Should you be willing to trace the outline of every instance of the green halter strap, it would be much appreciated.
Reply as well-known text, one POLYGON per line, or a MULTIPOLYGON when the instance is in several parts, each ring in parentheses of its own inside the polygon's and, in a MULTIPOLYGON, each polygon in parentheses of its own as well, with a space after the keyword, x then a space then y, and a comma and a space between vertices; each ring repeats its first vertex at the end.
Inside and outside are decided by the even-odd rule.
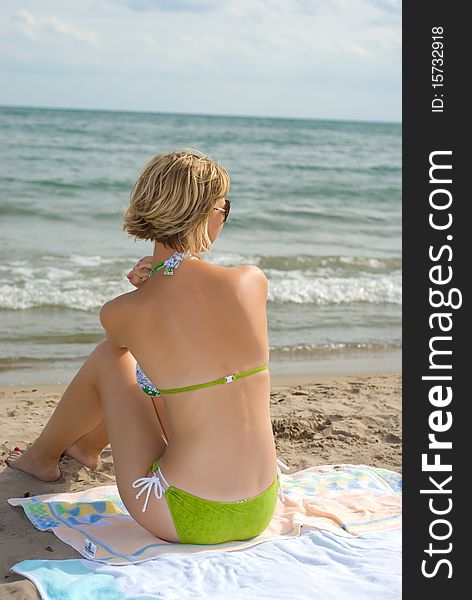
POLYGON ((165 265, 164 275, 174 275, 174 269, 178 267, 182 259, 193 256, 187 252, 180 252, 176 251, 167 259, 157 264, 150 272, 148 276, 148 279, 159 269, 165 265))
POLYGON ((250 375, 257 372, 262 371, 268 368, 267 363, 258 367, 239 373, 230 375, 213 380, 212 381, 200 384, 177 388, 169 389, 160 389, 159 391, 164 394, 174 393, 193 390, 212 386, 220 384, 233 382, 237 379, 250 375))
POLYGON ((150 277, 159 269, 164 265, 164 261, 161 261, 163 262, 157 264, 150 272, 148 276, 148 278, 150 277))

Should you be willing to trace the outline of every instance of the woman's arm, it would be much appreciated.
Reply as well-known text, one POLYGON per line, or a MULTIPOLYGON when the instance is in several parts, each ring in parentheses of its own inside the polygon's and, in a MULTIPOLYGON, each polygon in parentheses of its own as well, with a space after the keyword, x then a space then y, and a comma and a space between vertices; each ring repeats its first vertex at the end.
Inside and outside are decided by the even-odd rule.
POLYGON ((108 340, 115 346, 119 348, 127 348, 125 341, 126 333, 123 326, 128 322, 129 309, 128 302, 125 298, 128 294, 125 294, 107 302, 100 308, 99 319, 104 329, 108 340))
MULTIPOLYGON (((119 348, 126 348, 125 337, 126 337, 125 326, 128 322, 127 317, 131 311, 129 295, 133 293, 131 291, 105 303, 101 308, 99 315, 100 321, 106 333, 107 339, 115 346, 119 348)), ((137 262, 127 276, 129 280, 135 287, 139 288, 147 281, 149 274, 153 267, 154 256, 145 256, 137 262)))

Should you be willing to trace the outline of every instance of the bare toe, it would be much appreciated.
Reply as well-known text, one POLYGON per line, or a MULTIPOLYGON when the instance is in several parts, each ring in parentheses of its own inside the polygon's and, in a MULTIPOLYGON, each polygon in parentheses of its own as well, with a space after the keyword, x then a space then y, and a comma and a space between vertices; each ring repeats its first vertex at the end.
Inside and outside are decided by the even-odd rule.
POLYGON ((21 451, 13 450, 5 460, 6 464, 15 468, 12 463, 13 463, 22 455, 23 451, 21 451))
POLYGON ((51 482, 56 481, 61 478, 62 473, 57 465, 45 465, 35 460, 30 450, 23 450, 16 448, 10 452, 9 456, 5 459, 5 463, 10 467, 28 474, 42 481, 51 482))

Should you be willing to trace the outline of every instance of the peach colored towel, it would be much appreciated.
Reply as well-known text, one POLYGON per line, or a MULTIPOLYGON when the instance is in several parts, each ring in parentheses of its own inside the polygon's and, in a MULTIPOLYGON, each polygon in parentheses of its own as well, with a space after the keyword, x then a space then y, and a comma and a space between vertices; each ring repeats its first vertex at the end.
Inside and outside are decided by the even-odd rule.
POLYGON ((350 538, 367 533, 401 528, 401 474, 389 470, 365 465, 337 464, 315 466, 290 474, 282 474, 284 502, 278 499, 276 509, 270 524, 262 534, 246 541, 235 541, 212 545, 196 545, 171 543, 154 537, 131 518, 119 497, 116 485, 95 487, 82 492, 41 495, 29 498, 12 498, 7 501, 13 506, 22 506, 34 526, 40 530, 52 530, 57 537, 74 548, 84 557, 112 565, 121 565, 146 561, 164 554, 202 552, 218 549, 225 551, 241 550, 269 540, 296 537, 302 533, 302 527, 323 529, 350 538))

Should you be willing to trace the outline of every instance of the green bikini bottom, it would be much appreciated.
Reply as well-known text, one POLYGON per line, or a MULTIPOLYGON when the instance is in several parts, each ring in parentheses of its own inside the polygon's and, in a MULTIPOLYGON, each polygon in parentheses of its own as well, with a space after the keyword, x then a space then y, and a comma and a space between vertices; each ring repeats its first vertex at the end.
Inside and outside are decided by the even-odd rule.
POLYGON ((152 487, 157 498, 165 496, 180 542, 187 544, 219 544, 227 541, 248 540, 262 533, 268 526, 273 516, 277 502, 279 482, 279 476, 278 472, 274 481, 267 489, 257 496, 244 500, 227 502, 204 499, 169 484, 165 479, 159 467, 159 459, 152 464, 153 476, 138 479, 133 484, 134 488, 143 486, 136 499, 147 489, 147 495, 142 512, 146 510, 152 487), (164 492, 161 479, 169 486, 164 492))

